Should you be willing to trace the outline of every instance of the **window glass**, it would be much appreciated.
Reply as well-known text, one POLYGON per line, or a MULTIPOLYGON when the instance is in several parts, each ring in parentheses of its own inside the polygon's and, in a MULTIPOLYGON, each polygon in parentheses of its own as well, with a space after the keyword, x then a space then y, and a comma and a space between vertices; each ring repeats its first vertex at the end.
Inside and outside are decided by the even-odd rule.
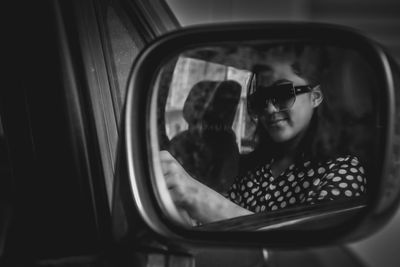
POLYGON ((132 33, 131 29, 127 29, 127 22, 123 22, 121 17, 117 13, 113 6, 109 5, 107 9, 107 26, 108 40, 110 44, 110 51, 112 58, 111 65, 112 63, 113 81, 116 87, 115 93, 117 102, 120 108, 125 96, 128 76, 134 60, 138 54, 143 44, 139 37, 135 37, 135 32, 132 33))
POLYGON ((199 82, 204 80, 213 81, 233 80, 237 82, 241 85, 241 93, 238 107, 235 113, 235 118, 232 125, 232 129, 236 134, 237 138, 236 141, 240 151, 246 151, 251 148, 246 146, 248 142, 247 138, 252 128, 246 108, 246 93, 251 77, 251 72, 224 65, 187 57, 180 57, 177 62, 171 84, 171 89, 167 100, 165 113, 166 133, 170 140, 179 133, 188 129, 188 125, 182 114, 185 101, 194 85, 199 82), (187 79, 181 79, 182 76, 187 77, 187 79))
POLYGON ((88 86, 90 106, 93 114, 94 124, 96 130, 101 160, 110 207, 111 207, 115 170, 117 155, 119 131, 122 109, 130 70, 136 57, 143 46, 143 41, 141 36, 137 32, 135 28, 140 26, 134 24, 124 9, 121 8, 120 1, 108 0, 101 0, 93 3, 95 6, 88 5, 87 9, 78 9, 81 44, 83 51, 83 58, 88 86))

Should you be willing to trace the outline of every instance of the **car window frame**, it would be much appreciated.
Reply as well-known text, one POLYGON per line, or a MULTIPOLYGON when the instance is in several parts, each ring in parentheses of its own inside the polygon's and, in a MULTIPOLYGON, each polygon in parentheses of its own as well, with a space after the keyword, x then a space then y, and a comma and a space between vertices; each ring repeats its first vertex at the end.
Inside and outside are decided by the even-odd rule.
POLYGON ((144 1, 108 0, 86 1, 84 3, 75 3, 75 12, 84 73, 85 81, 88 89, 87 98, 96 134, 102 173, 104 177, 109 207, 112 210, 114 179, 116 172, 116 164, 118 156, 119 125, 122 111, 125 100, 119 98, 117 86, 114 81, 116 74, 111 51, 111 44, 106 30, 107 26, 103 12, 107 4, 111 4, 116 7, 116 12, 123 22, 124 26, 128 25, 129 34, 137 35, 136 39, 140 51, 149 42, 166 31, 180 26, 168 6, 162 1, 155 1, 148 3, 144 1), (154 23, 150 25, 147 22, 154 18, 154 23), (164 7, 158 11, 157 7, 164 7))

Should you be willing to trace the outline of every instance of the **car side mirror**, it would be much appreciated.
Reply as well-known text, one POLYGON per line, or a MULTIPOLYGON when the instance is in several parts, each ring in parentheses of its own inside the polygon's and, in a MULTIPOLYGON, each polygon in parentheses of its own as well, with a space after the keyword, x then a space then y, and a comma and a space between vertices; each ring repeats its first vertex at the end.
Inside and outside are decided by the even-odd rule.
POLYGON ((354 240, 368 235, 380 228, 389 220, 398 205, 400 185, 399 181, 400 95, 398 85, 399 69, 391 57, 379 46, 364 36, 350 29, 326 24, 294 23, 268 23, 206 26, 183 29, 161 37, 150 45, 137 60, 130 77, 124 121, 124 158, 128 175, 118 179, 129 179, 129 190, 116 191, 116 196, 122 199, 125 214, 135 214, 126 218, 125 225, 134 224, 138 218, 146 230, 164 238, 187 241, 282 247, 329 244, 354 240))

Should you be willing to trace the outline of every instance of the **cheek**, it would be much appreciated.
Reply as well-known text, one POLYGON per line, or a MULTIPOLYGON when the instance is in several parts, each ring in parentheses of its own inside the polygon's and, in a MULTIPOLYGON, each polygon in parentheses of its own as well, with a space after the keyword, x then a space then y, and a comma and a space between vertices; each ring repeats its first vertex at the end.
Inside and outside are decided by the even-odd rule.
POLYGON ((313 113, 314 107, 313 109, 311 101, 301 101, 297 102, 296 100, 297 103, 295 104, 290 112, 290 122, 291 126, 295 128, 296 130, 300 131, 308 125, 311 119, 313 113))
POLYGON ((267 125, 267 124, 263 119, 265 118, 260 118, 264 126, 272 139, 276 142, 282 142, 287 141, 295 137, 304 130, 306 129, 310 122, 313 114, 313 109, 311 101, 308 99, 302 99, 298 98, 295 103, 291 110, 285 111, 281 114, 288 119, 288 120, 281 124, 273 127, 267 125))

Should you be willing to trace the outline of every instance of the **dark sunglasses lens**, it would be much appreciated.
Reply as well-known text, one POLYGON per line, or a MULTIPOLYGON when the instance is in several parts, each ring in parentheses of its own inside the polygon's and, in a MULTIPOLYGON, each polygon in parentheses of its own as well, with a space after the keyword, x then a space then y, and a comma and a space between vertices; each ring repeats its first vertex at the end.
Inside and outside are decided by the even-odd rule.
POLYGON ((295 94, 293 89, 293 85, 291 83, 288 83, 284 84, 276 85, 270 88, 270 90, 269 94, 273 104, 277 109, 282 110, 288 109, 291 108, 295 101, 295 94))
POLYGON ((278 110, 283 110, 288 109, 292 107, 295 101, 295 95, 293 91, 291 91, 289 92, 283 93, 283 92, 276 95, 274 96, 276 97, 272 98, 272 101, 276 108, 280 109, 278 110))
POLYGON ((265 88, 260 88, 253 94, 252 94, 250 99, 252 107, 255 112, 259 114, 263 113, 265 108, 267 107, 269 101, 271 101, 275 108, 279 110, 283 110, 290 109, 293 105, 295 101, 295 95, 292 84, 279 84, 281 85, 276 85, 265 88))

